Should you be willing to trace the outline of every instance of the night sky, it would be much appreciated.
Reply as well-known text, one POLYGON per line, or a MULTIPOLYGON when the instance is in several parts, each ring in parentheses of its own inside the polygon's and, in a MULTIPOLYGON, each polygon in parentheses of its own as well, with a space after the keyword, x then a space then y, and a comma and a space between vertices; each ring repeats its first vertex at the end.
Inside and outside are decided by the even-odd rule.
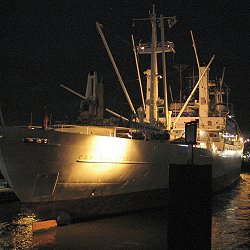
MULTIPOLYGON (((207 64, 214 53, 216 57, 211 68, 211 78, 220 78, 225 66, 225 83, 231 87, 230 102, 234 104, 235 115, 241 131, 249 131, 250 117, 250 83, 249 64, 250 24, 249 17, 250 9, 248 1, 225 0, 209 1, 151 1, 147 0, 119 1, 99 1, 95 0, 87 1, 5 1, 1 0, 0 5, 1 16, 0 35, 0 79, 1 85, 0 102, 4 119, 7 125, 22 124, 29 124, 31 112, 35 123, 41 123, 45 108, 51 113, 54 120, 74 119, 78 111, 80 99, 60 87, 63 84, 81 93, 85 91, 87 75, 89 71, 96 70, 103 79, 105 86, 105 106, 126 116, 128 105, 114 72, 100 37, 95 27, 95 22, 98 21, 104 25, 104 32, 118 65, 119 69, 136 108, 140 105, 139 93, 131 43, 131 34, 133 33, 137 42, 141 39, 145 42, 149 41, 148 33, 149 23, 136 22, 133 27, 132 18, 146 18, 154 2, 156 6, 156 14, 167 16, 176 16, 178 22, 170 29, 166 29, 167 40, 173 41, 175 45, 176 55, 168 55, 168 69, 171 87, 175 89, 178 83, 174 81, 176 73, 172 66, 177 63, 186 64, 190 66, 183 72, 183 76, 189 76, 194 65, 196 64, 189 30, 193 30, 199 56, 200 62, 207 64)), ((147 67, 146 58, 141 60, 141 65, 147 67)), ((141 68, 142 72, 147 68, 141 68)))

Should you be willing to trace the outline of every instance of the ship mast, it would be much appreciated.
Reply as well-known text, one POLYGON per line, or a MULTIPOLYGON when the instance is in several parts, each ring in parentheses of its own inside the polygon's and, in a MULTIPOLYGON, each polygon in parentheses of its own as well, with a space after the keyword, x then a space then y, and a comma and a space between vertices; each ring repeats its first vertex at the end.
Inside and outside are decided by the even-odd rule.
POLYGON ((152 25, 151 44, 151 75, 150 94, 150 101, 149 105, 150 109, 149 121, 151 125, 156 125, 156 123, 158 119, 157 105, 158 93, 158 80, 157 63, 156 44, 157 46, 156 20, 155 7, 153 4, 153 11, 150 15, 151 25, 152 25))
POLYGON ((147 97, 146 104, 147 104, 146 109, 146 118, 149 123, 154 126, 157 125, 158 119, 158 108, 157 106, 159 97, 158 96, 158 76, 157 53, 161 53, 162 55, 163 76, 164 90, 165 112, 165 126, 169 131, 171 122, 170 119, 170 113, 168 109, 167 87, 166 72, 166 65, 165 52, 174 52, 173 46, 174 47, 173 43, 169 42, 165 43, 164 34, 164 19, 167 19, 169 24, 169 28, 174 25, 176 21, 175 17, 165 17, 164 18, 162 14, 159 19, 156 16, 155 10, 155 6, 153 4, 153 10, 150 14, 149 18, 137 19, 133 19, 134 21, 141 20, 150 20, 152 28, 151 35, 151 44, 149 48, 146 44, 142 44, 138 46, 138 54, 151 54, 151 68, 145 71, 144 74, 146 74, 147 80, 147 90, 146 99, 147 97), (161 45, 158 45, 157 40, 157 23, 158 19, 160 21, 161 33, 161 45))
POLYGON ((171 118, 171 114, 169 114, 168 103, 168 97, 167 86, 166 69, 166 65, 165 48, 164 30, 164 24, 163 15, 160 15, 160 20, 161 38, 162 56, 162 60, 163 74, 164 92, 165 111, 165 126, 169 132, 170 128, 171 118))

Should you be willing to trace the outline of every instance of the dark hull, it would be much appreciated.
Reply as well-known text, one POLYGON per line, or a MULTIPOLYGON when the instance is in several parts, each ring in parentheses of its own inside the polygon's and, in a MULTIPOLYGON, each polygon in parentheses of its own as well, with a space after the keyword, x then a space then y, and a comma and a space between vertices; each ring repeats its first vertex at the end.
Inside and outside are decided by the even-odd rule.
POLYGON ((167 207, 167 189, 160 189, 158 190, 154 190, 132 193, 113 195, 98 197, 93 197, 85 199, 70 200, 50 202, 32 203, 25 203, 40 219, 54 219, 63 214, 69 215, 72 220, 76 220, 80 219, 84 220, 100 218, 100 217, 126 213, 133 211, 135 211, 159 207, 167 207))
MULTIPOLYGON (((153 190, 149 190, 141 192, 128 193, 124 194, 112 195, 82 199, 48 202, 26 203, 26 204, 36 215, 39 219, 55 219, 61 216, 69 216, 70 220, 76 221, 79 220, 87 220, 127 213, 134 211, 163 207, 167 208, 169 201, 169 194, 168 189, 157 189, 153 190)), ((235 173, 217 178, 212 180, 213 194, 230 187, 240 179, 238 170, 235 173)))

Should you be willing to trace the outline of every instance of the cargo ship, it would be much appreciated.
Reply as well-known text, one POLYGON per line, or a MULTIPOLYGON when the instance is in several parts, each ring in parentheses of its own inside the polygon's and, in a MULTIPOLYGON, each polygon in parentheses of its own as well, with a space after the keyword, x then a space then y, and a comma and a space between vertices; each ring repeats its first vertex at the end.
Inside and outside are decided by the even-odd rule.
POLYGON ((96 72, 89 74, 85 96, 66 87, 62 86, 82 98, 80 116, 81 124, 64 124, 48 125, 48 119, 45 119, 43 126, 0 126, 0 168, 3 175, 20 200, 34 207, 44 208, 71 213, 75 209, 84 217, 99 214, 113 213, 159 205, 165 203, 169 181, 168 177, 170 164, 189 164, 212 165, 212 190, 216 192, 230 185, 238 179, 240 175, 243 147, 234 118, 227 105, 223 103, 224 89, 222 81, 218 83, 210 81, 208 72, 214 57, 209 62, 206 67, 200 66, 196 49, 195 53, 198 66, 199 78, 185 103, 178 102, 169 104, 168 97, 165 58, 165 53, 171 53, 174 48, 173 43, 164 41, 164 19, 171 23, 175 17, 156 17, 154 7, 148 19, 152 25, 152 32, 151 43, 146 47, 144 43, 134 47, 136 66, 138 53, 151 55, 151 68, 145 71, 147 80, 146 87, 147 91, 145 99, 142 91, 142 106, 136 110, 133 105, 104 35, 102 31, 102 25, 95 23, 131 109, 132 119, 127 118, 113 111, 105 109, 117 118, 118 122, 103 119, 103 104, 101 92, 102 87, 98 81, 96 72), (192 122, 197 125, 197 137, 192 145, 186 143, 185 132, 185 124, 192 122), (162 58, 164 90, 164 100, 159 98, 157 57, 160 53, 162 58), (160 22, 161 42, 157 42, 157 22, 160 22), (193 94, 198 92, 199 96, 196 101, 193 94))

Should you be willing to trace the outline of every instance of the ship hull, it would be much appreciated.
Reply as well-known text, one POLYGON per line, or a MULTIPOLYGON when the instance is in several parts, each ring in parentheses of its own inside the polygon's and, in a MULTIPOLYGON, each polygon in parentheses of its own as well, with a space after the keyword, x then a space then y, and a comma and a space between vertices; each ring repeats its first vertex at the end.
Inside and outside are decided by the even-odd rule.
MULTIPOLYGON (((170 164, 186 164, 190 162, 191 156, 191 148, 184 144, 177 144, 164 140, 138 140, 78 133, 74 131, 60 131, 11 127, 1 128, 0 153, 0 163, 2 173, 20 200, 39 209, 47 207, 52 211, 63 209, 71 212, 73 206, 77 212, 86 217, 96 214, 115 213, 157 206, 166 204, 166 196, 169 182, 168 177, 170 164), (26 140, 32 138, 32 142, 26 140)), ((241 148, 231 148, 227 151, 215 152, 201 148, 194 148, 194 164, 205 165, 212 164, 212 190, 216 192, 230 185, 239 178, 241 167, 241 148)))

